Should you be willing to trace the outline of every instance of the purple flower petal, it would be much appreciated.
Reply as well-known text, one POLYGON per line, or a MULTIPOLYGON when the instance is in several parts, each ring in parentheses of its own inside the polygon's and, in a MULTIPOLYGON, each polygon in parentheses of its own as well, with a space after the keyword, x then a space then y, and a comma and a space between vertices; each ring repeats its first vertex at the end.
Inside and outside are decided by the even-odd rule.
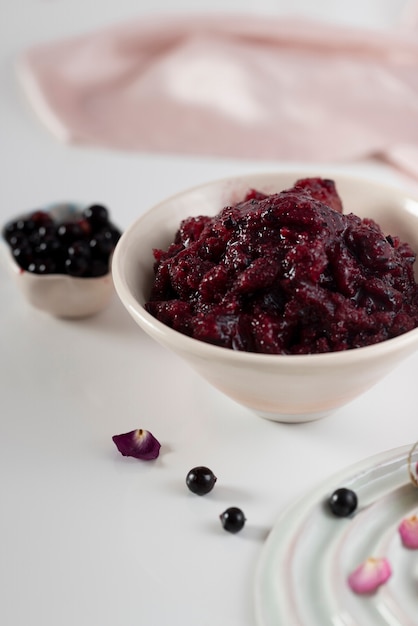
POLYGON ((398 529, 401 537, 402 543, 406 548, 414 549, 418 549, 418 516, 416 515, 411 516, 411 517, 403 519, 400 524, 398 529))
POLYGON ((149 460, 156 459, 159 455, 161 445, 158 440, 154 437, 150 431, 142 429, 137 429, 126 433, 113 436, 112 439, 119 451, 124 456, 128 456, 143 460, 149 460))
POLYGON ((383 584, 388 580, 391 575, 391 568, 389 562, 384 558, 369 558, 364 562, 348 577, 348 583, 353 592, 363 595, 373 593, 383 584))

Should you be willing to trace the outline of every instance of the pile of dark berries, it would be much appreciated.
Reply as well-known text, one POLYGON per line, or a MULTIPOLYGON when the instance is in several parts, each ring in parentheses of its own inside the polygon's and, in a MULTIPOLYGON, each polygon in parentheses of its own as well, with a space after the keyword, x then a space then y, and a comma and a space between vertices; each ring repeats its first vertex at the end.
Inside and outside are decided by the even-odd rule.
POLYGON ((121 231, 110 221, 108 209, 98 203, 76 212, 64 221, 56 219, 52 211, 36 210, 9 222, 4 227, 2 233, 3 237, 10 247, 13 257, 22 270, 37 274, 65 274, 76 277, 99 277, 108 273, 110 257, 121 235, 121 231))

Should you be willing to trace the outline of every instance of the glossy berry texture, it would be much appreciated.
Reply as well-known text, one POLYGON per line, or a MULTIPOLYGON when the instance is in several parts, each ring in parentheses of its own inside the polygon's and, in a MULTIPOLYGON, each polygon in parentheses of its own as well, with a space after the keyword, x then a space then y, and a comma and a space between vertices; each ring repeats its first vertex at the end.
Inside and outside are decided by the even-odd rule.
POLYGON ((236 533, 240 531, 245 526, 246 519, 242 510, 236 507, 230 507, 223 512, 220 516, 221 523, 224 529, 228 532, 232 533, 236 533))
POLYGON ((83 278, 104 276, 109 272, 110 257, 121 235, 119 229, 110 221, 108 209, 101 205, 91 205, 83 210, 72 214, 70 219, 58 221, 49 212, 37 210, 9 222, 3 228, 2 235, 9 246, 15 261, 23 270, 38 274, 66 274, 70 276, 83 278))
POLYGON ((355 492, 349 489, 345 488, 340 488, 333 492, 328 501, 329 506, 333 514, 338 517, 346 517, 352 514, 356 509, 358 504, 358 500, 357 496, 355 492))
POLYGON ((216 482, 217 478, 209 468, 204 466, 197 466, 189 471, 186 477, 186 484, 190 491, 197 495, 204 495, 210 492, 213 488, 216 482))
POLYGON ((352 213, 343 214, 341 201, 333 181, 319 178, 298 180, 292 188, 269 195, 252 189, 240 202, 224 208, 215 216, 189 217, 182 221, 169 248, 154 250, 154 281, 146 307, 149 313, 165 324, 193 338, 222 347, 248 352, 278 354, 313 354, 346 350, 375 344, 407 332, 418 326, 418 287, 414 277, 415 251, 395 235, 387 236, 373 220, 359 217, 352 213))

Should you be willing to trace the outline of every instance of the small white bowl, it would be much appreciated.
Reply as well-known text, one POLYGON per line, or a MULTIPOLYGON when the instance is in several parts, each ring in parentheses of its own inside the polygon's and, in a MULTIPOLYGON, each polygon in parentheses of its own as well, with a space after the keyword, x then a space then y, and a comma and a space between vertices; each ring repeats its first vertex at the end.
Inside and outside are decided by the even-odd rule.
POLYGON ((28 302, 34 307, 56 317, 72 319, 87 317, 98 313, 107 307, 114 292, 113 283, 111 273, 95 278, 79 278, 61 274, 42 275, 31 273, 20 268, 8 250, 9 265, 16 284, 28 302))
MULTIPOLYGON (((3 249, 5 259, 15 283, 27 301, 34 307, 55 317, 74 319, 88 317, 98 313, 106 308, 115 292, 111 271, 102 276, 82 278, 74 277, 64 274, 36 274, 22 269, 15 260, 8 245, 4 242, 3 249)), ((78 204, 62 203, 53 205, 44 209, 50 212, 55 219, 59 220, 69 218, 82 207, 78 204)))
POLYGON ((418 329, 372 346, 332 353, 305 355, 277 355, 248 353, 215 346, 186 336, 159 322, 145 310, 144 305, 148 299, 153 278, 153 248, 166 248, 172 241, 181 220, 189 216, 214 215, 227 205, 240 201, 251 187, 267 193, 277 192, 292 186, 297 179, 312 176, 331 178, 335 181, 346 212, 376 220, 387 234, 397 235, 418 251, 418 201, 399 189, 386 187, 378 182, 327 172, 292 172, 287 173, 260 173, 215 181, 185 191, 163 201, 138 218, 119 240, 113 258, 112 269, 116 292, 129 313, 142 329, 157 341, 183 358, 205 379, 223 393, 263 417, 284 422, 304 422, 324 417, 363 393, 389 373, 395 366, 418 349, 418 329))

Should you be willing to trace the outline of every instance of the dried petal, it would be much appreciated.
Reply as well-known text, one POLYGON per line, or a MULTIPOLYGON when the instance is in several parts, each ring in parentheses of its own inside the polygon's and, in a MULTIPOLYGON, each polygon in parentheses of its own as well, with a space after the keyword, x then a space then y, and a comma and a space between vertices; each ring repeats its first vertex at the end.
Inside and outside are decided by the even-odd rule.
POLYGON ((360 594, 370 594, 374 592, 383 584, 388 580, 392 573, 390 565, 386 558, 369 558, 364 562, 348 577, 348 583, 353 592, 360 594))
POLYGON ((161 445, 158 440, 154 437, 150 431, 142 429, 137 429, 126 433, 113 436, 112 439, 119 451, 124 456, 128 456, 144 460, 149 460, 156 459, 159 455, 161 445))
POLYGON ((411 517, 403 519, 398 529, 401 536, 402 544, 407 548, 414 549, 418 549, 418 516, 416 515, 411 516, 411 517))

